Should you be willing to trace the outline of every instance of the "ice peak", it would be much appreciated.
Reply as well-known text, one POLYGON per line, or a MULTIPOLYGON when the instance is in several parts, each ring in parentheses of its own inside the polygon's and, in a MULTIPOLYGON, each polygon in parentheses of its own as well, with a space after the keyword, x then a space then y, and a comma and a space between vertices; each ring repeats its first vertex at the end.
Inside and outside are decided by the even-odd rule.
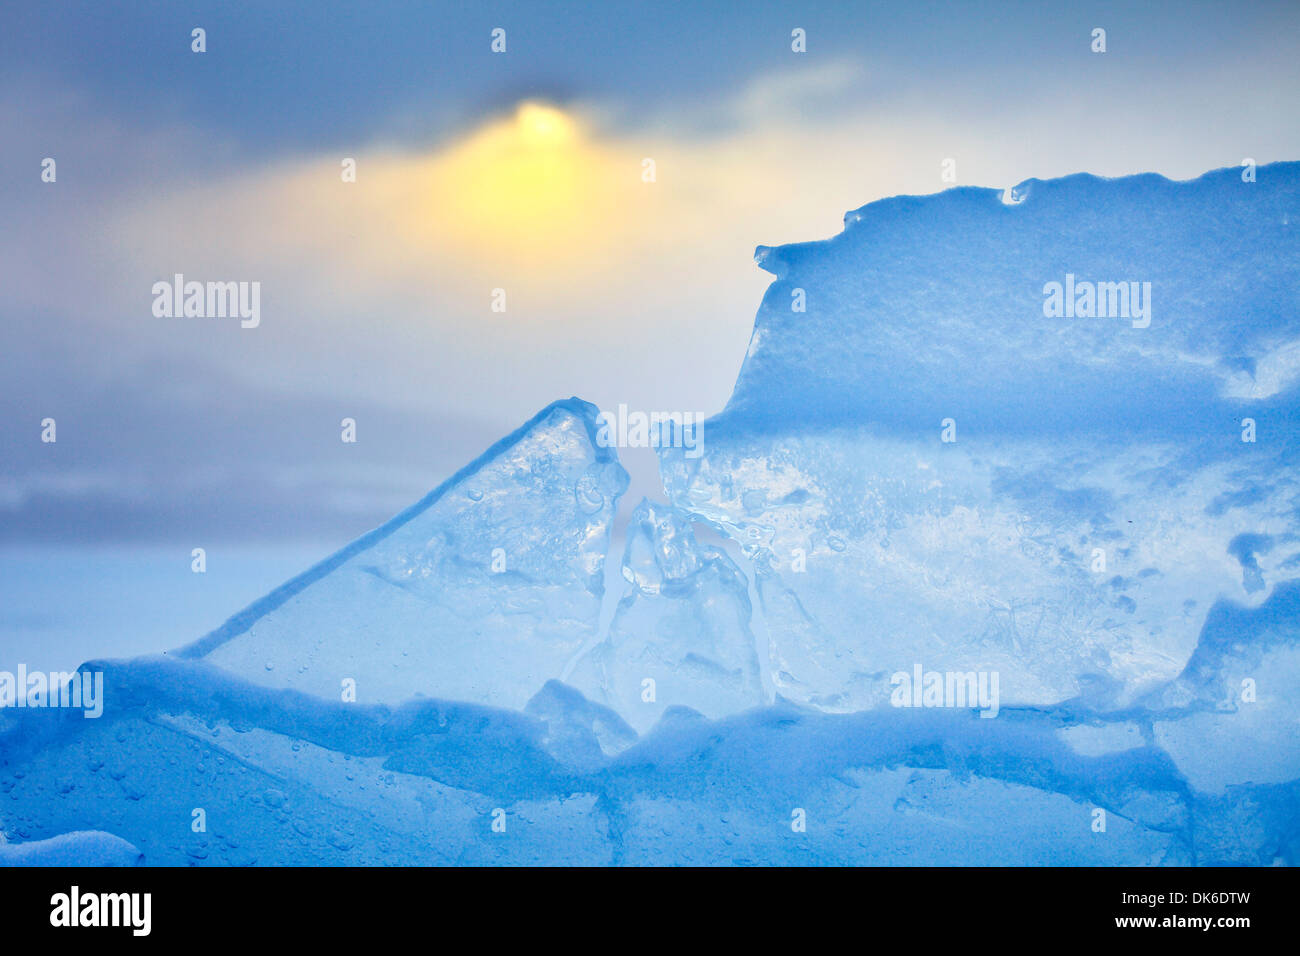
POLYGON ((256 683, 300 689, 327 697, 352 693, 359 700, 391 703, 421 694, 520 708, 581 646, 597 625, 612 518, 628 479, 613 450, 595 442, 597 408, 576 398, 552 403, 424 498, 231 619, 225 626, 177 653, 184 657, 203 657, 256 683))

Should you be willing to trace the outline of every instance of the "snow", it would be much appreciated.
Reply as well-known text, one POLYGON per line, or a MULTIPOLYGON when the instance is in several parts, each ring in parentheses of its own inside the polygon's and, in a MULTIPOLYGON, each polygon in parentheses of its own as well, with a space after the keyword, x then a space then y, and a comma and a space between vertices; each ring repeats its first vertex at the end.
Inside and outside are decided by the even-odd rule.
POLYGON ((51 867, 82 866, 111 867, 140 865, 144 860, 139 850, 126 841, 109 833, 93 831, 78 831, 36 841, 11 844, 0 841, 0 866, 28 866, 51 867))

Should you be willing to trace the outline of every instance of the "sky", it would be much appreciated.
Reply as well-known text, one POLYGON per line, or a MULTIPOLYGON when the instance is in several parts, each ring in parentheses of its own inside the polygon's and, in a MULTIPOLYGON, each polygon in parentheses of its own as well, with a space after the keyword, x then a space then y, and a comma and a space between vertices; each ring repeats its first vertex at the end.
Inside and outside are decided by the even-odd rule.
MULTIPOLYGON (((105 567, 140 553, 188 565, 192 546, 267 558, 204 603, 140 629, 139 643, 172 646, 408 505, 550 401, 576 394, 602 407, 715 413, 727 402, 768 277, 753 262, 754 247, 832 237, 846 212, 879 198, 1088 172, 1109 176, 1151 171, 1182 180, 1222 166, 1300 158, 1300 7, 1294 3, 1058 3, 183 3, 170 2, 0 4, 0 404, 0 546, 13 566, 46 572, 8 575, 0 594, 0 650, 41 635, 41 608, 97 592, 105 567), (192 279, 260 282, 260 321, 155 316, 153 285, 180 273, 192 279), (340 442, 341 419, 356 420, 357 443, 340 442), (41 442, 43 419, 57 421, 57 442, 41 442), (205 29, 206 52, 192 51, 192 29, 205 29), (1094 28, 1106 30, 1106 52, 1092 52, 1094 28), (56 181, 42 181, 44 159, 55 159, 56 181), (505 30, 505 52, 491 50, 495 28, 505 30), (795 28, 805 32, 805 52, 791 49, 795 28)), ((655 490, 653 457, 638 449, 623 456, 634 477, 632 499, 655 490)), ((116 592, 176 594, 145 560, 116 592)), ((127 601, 114 618, 123 634, 133 628, 127 601)))

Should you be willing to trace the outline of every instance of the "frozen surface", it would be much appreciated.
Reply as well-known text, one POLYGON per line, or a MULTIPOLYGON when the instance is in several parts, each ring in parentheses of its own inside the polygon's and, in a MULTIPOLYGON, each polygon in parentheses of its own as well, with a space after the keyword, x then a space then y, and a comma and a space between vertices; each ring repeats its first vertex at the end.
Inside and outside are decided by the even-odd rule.
POLYGON ((1099 709, 1121 709, 1183 671, 1216 600, 1256 607, 1300 572, 1295 451, 1300 343, 1300 165, 1264 167, 1256 184, 1227 169, 1184 184, 1149 175, 1109 181, 1087 176, 1022 184, 1010 206, 993 190, 957 189, 932 197, 890 199, 847 215, 844 233, 830 241, 759 250, 759 262, 776 276, 765 298, 731 403, 706 426, 702 459, 669 448, 660 453, 670 499, 733 537, 751 557, 770 638, 770 669, 781 696, 823 708, 850 711, 889 704, 891 675, 921 662, 928 670, 999 672, 1003 704, 1041 706, 1078 698, 1099 709), (1045 316, 1046 285, 1083 281, 1150 283, 1145 318, 1045 316), (807 311, 793 310, 798 289, 807 311))
POLYGON ((102 666, 119 692, 114 721, 50 723, 11 750, 0 783, 8 826, 18 840, 36 839, 88 818, 132 838, 150 864, 750 863, 1265 864, 1296 859, 1295 784, 1234 786, 1210 795, 1189 785, 1167 754, 1150 743, 1089 757, 1061 741, 1066 716, 1024 712, 987 721, 960 709, 826 714, 781 703, 713 721, 680 707, 672 710, 645 736, 632 742, 613 716, 562 685, 550 685, 526 713, 438 700, 415 701, 397 708, 345 703, 248 684, 206 664, 157 658, 102 666), (1091 829, 1098 809, 1108 814, 1105 832, 1091 829), (193 831, 194 810, 205 811, 206 831, 193 831), (797 813, 806 823, 802 832, 791 827, 797 813))
POLYGON ((763 301, 727 414, 768 428, 868 421, 896 434, 935 432, 944 416, 962 419, 962 440, 986 434, 1083 434, 1203 435, 1214 410, 1289 407, 1300 370, 1300 249, 1297 163, 1281 163, 1259 168, 1257 182, 1244 183, 1239 169, 1225 169, 1177 184, 1154 174, 1107 180, 1082 174, 1051 181, 1030 180, 1015 189, 1022 201, 1008 206, 997 189, 957 188, 932 196, 891 198, 846 214, 844 232, 830 240, 758 249, 758 264, 776 277, 763 301), (1070 275, 1082 282, 1151 282, 1149 325, 1136 318, 1045 318, 1043 286, 1070 275), (805 290, 805 313, 792 310, 795 288, 805 290))
POLYGON ((773 275, 731 403, 702 429, 702 458, 661 450, 666 502, 643 501, 631 514, 617 592, 601 585, 625 471, 594 438, 595 408, 575 399, 552 405, 412 508, 243 611, 221 629, 170 655, 84 665, 105 675, 104 717, 46 708, 0 711, 0 861, 216 865, 331 864, 1294 864, 1300 861, 1300 580, 1297 376, 1300 372, 1300 164, 1273 164, 1247 184, 1231 169, 1180 184, 1149 176, 1107 181, 1084 176, 1020 185, 1011 204, 992 189, 877 202, 848 216, 844 233, 828 241, 759 251, 773 275), (1151 283, 1148 318, 1045 315, 1045 284, 1079 280, 1151 283), (953 677, 997 678, 996 707, 943 696, 953 677), (941 693, 899 696, 899 675, 939 674, 941 693))
POLYGON ((595 408, 577 399, 552 405, 412 508, 290 583, 182 653, 202 657, 253 682, 340 698, 346 681, 354 681, 357 701, 397 702, 420 694, 519 708, 595 634, 603 592, 603 571, 612 515, 628 477, 611 452, 593 443, 595 408))
POLYGON ((733 561, 721 550, 699 544, 686 517, 672 507, 642 502, 631 517, 622 569, 628 588, 618 607, 607 638, 588 653, 568 679, 583 692, 612 706, 642 732, 650 728, 669 706, 687 706, 709 717, 722 716, 764 703, 754 635, 749 628, 751 613, 747 580, 733 561))
POLYGON ((85 866, 109 867, 141 865, 144 857, 136 847, 111 834, 93 831, 68 833, 47 839, 15 844, 0 842, 0 866, 45 866, 52 867, 85 866))
POLYGON ((849 711, 889 704, 891 675, 921 662, 928 670, 999 671, 1004 704, 1045 705, 1080 697, 1096 708, 1120 708, 1180 673, 1193 652, 1211 607, 1220 597, 1256 607, 1277 584, 1295 578, 1297 487, 1286 434, 1271 436, 1267 446, 1241 444, 1227 415, 1224 440, 1134 443, 1122 434, 1105 444, 1072 436, 1038 439, 959 434, 956 444, 941 443, 938 425, 909 439, 883 434, 871 424, 777 437, 727 433, 718 425, 700 462, 668 457, 664 469, 673 499, 732 535, 750 557, 771 642, 769 667, 780 695, 823 708, 849 711), (1243 558, 1233 547, 1246 529, 1267 542, 1243 558), (1222 500, 1245 489, 1234 505, 1222 500))

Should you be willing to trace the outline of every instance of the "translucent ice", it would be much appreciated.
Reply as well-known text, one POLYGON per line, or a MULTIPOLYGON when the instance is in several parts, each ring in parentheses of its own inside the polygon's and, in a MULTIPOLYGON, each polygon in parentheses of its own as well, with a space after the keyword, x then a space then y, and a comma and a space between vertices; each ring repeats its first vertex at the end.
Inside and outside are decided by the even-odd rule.
POLYGON ((774 274, 731 403, 706 426, 703 458, 662 449, 664 478, 673 503, 733 536, 752 560, 770 642, 771 676, 781 696, 835 711, 888 705, 893 675, 913 668, 1000 673, 1002 704, 1045 705, 1078 698, 1099 709, 1120 709, 1182 673, 1216 599, 1258 606, 1278 584, 1297 577, 1297 384, 1300 374, 1300 241, 1290 223, 1300 202, 1300 165, 1278 163, 1247 184, 1231 169, 1182 184, 1149 175, 1109 181, 1087 176, 1022 184, 1016 205, 1005 205, 994 190, 957 189, 932 197, 887 199, 849 215, 844 232, 830 241, 759 250, 759 263, 774 274))
POLYGON ((699 544, 685 516, 674 508, 642 501, 631 518, 622 569, 629 588, 619 604, 607 638, 585 656, 568 680, 595 699, 606 701, 640 731, 648 730, 668 706, 686 706, 713 718, 761 704, 764 700, 754 638, 749 627, 751 611, 746 578, 723 551, 699 544))
POLYGON ((596 630, 603 593, 603 570, 611 519, 628 478, 611 451, 594 443, 595 407, 575 399, 553 404, 413 507, 281 588, 180 654, 205 659, 258 684, 302 690, 337 699, 349 688, 361 702, 397 702, 420 694, 522 708, 547 680, 556 676, 596 630))

